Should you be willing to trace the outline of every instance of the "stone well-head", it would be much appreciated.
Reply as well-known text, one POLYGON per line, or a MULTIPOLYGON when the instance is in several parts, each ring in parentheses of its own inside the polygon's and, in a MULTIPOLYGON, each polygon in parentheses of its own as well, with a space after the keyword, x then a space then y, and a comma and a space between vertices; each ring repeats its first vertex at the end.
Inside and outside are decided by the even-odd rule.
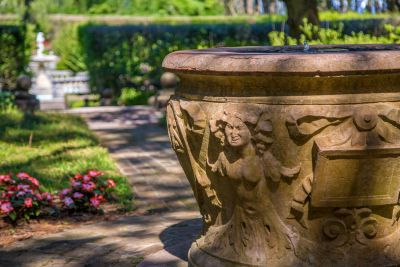
POLYGON ((400 264, 399 194, 400 190, 400 46, 357 45, 353 46, 315 46, 306 51, 301 47, 260 47, 226 48, 173 52, 164 59, 163 67, 179 77, 180 83, 167 108, 167 119, 171 143, 191 184, 204 221, 204 231, 189 251, 190 266, 388 266, 400 264))

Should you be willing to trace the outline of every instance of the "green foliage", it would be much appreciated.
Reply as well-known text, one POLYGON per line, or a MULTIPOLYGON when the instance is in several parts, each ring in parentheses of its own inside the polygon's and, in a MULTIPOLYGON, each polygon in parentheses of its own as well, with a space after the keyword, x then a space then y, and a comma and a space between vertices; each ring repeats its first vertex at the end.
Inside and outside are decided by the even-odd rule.
POLYGON ((14 95, 9 92, 0 92, 0 112, 3 111, 8 111, 14 109, 14 95))
POLYGON ((385 29, 387 33, 387 37, 390 41, 390 43, 395 43, 400 44, 400 26, 396 26, 398 27, 388 24, 386 24, 385 27, 385 29))
MULTIPOLYGON (((34 0, 32 4, 32 9, 41 13, 52 14, 110 14, 133 15, 153 15, 157 16, 162 15, 224 15, 223 0, 34 0)), ((394 15, 386 13, 380 14, 374 14, 366 13, 360 14, 352 11, 344 13, 328 10, 321 10, 319 15, 322 21, 344 20, 388 18, 394 15)), ((23 1, 17 0, 0 0, 0 14, 20 13, 23 8, 23 1)), ((254 15, 246 16, 251 19, 254 15)))
POLYGON ((91 80, 91 88, 98 92, 105 88, 112 88, 116 96, 120 95, 120 89, 126 87, 141 88, 144 81, 148 80, 155 85, 158 81, 161 70, 162 61, 167 54, 176 50, 197 49, 219 46, 279 45, 289 44, 294 45, 306 40, 311 44, 336 44, 343 43, 347 44, 364 43, 391 43, 398 42, 398 28, 386 26, 382 36, 375 36, 370 33, 352 32, 345 29, 355 24, 354 22, 343 22, 334 27, 328 28, 319 28, 305 23, 302 28, 303 34, 299 41, 286 36, 283 32, 272 30, 278 28, 273 23, 237 24, 196 24, 160 25, 156 24, 146 25, 133 25, 117 26, 95 25, 91 24, 83 25, 79 28, 79 36, 91 80))
MULTIPOLYGON (((145 15, 188 15, 192 16, 197 15, 214 15, 223 14, 224 11, 223 6, 218 0, 160 0, 156 1, 138 0, 131 1, 130 14, 145 15)), ((120 13, 124 14, 123 12, 120 13)))
MULTIPOLYGON (((86 0, 78 0, 80 1, 72 0, 34 0, 31 5, 33 10, 38 11, 40 10, 45 13, 59 13, 72 14, 87 13, 88 9, 87 2, 86 0)), ((19 0, 15 0, 13 1, 17 1, 19 0)))
POLYGON ((346 12, 344 13, 336 11, 322 11, 324 12, 319 12, 319 16, 321 21, 332 21, 353 20, 357 20, 378 19, 385 19, 396 16, 396 14, 386 13, 373 14, 369 13, 365 13, 361 14, 353 11, 346 12))
POLYGON ((152 84, 157 83, 162 72, 161 65, 163 59, 169 52, 185 49, 197 49, 218 46, 234 46, 267 44, 267 37, 265 32, 272 30, 272 25, 246 24, 202 24, 180 25, 159 25, 155 24, 149 25, 109 26, 87 24, 79 28, 79 37, 82 44, 86 63, 90 77, 91 89, 99 92, 105 88, 112 88, 117 96, 120 95, 120 89, 126 87, 141 88, 144 81, 149 80, 152 84))
POLYGON ((300 27, 302 32, 301 36, 299 40, 294 39, 288 36, 286 36, 284 32, 271 31, 268 35, 271 45, 291 45, 302 44, 305 40, 310 44, 379 44, 377 43, 386 44, 400 43, 400 26, 395 26, 388 24, 384 25, 385 31, 383 35, 375 36, 371 34, 360 32, 357 33, 353 32, 350 34, 345 34, 343 29, 344 29, 343 23, 340 23, 336 29, 325 28, 321 28, 311 24, 307 23, 307 20, 304 20, 304 24, 300 27))
POLYGON ((149 97, 153 95, 152 93, 146 92, 132 88, 124 88, 121 90, 121 94, 117 102, 121 105, 129 106, 136 105, 147 105, 149 97))
POLYGON ((16 79, 21 73, 25 73, 27 65, 28 64, 31 51, 30 40, 31 40, 30 27, 28 27, 25 34, 22 27, 16 26, 4 26, 0 26, 0 79, 3 83, 3 88, 14 88, 16 79))
POLYGON ((16 0, 0 0, 0 13, 6 14, 9 13, 13 13, 17 11, 20 7, 20 3, 16 0))
POLYGON ((129 205, 132 198, 132 191, 125 177, 121 175, 106 149, 102 148, 83 120, 79 117, 70 115, 53 113, 38 113, 34 115, 24 114, 15 110, 0 113, 0 159, 0 173, 17 173, 21 171, 27 172, 33 176, 38 178, 44 190, 53 193, 69 185, 69 178, 76 174, 95 169, 103 172, 117 182, 116 195, 120 203, 129 205))
MULTIPOLYGON (((218 0, 138 0, 58 0, 35 0, 32 4, 32 9, 41 12, 53 14, 57 13, 72 14, 118 14, 141 15, 210 15, 223 14, 224 12, 223 4, 218 0)), ((15 13, 21 8, 18 0, 0 0, 0 13, 15 13)))
POLYGON ((115 6, 110 5, 110 3, 106 2, 102 3, 100 3, 92 6, 88 11, 89 14, 110 14, 115 13, 116 9, 115 6))
POLYGON ((85 95, 73 94, 66 94, 64 97, 67 108, 72 108, 91 107, 96 107, 100 106, 100 96, 96 94, 85 95))
POLYGON ((77 72, 86 70, 86 64, 85 64, 81 46, 78 40, 78 24, 69 24, 64 26, 61 30, 57 32, 52 43, 52 47, 55 53, 60 56, 60 60, 57 66, 58 69, 70 70, 76 73, 77 72))
POLYGON ((77 100, 72 100, 68 101, 67 106, 69 108, 73 108, 90 107, 96 107, 100 106, 100 102, 98 101, 91 101, 85 102, 85 100, 81 99, 75 99, 77 100))

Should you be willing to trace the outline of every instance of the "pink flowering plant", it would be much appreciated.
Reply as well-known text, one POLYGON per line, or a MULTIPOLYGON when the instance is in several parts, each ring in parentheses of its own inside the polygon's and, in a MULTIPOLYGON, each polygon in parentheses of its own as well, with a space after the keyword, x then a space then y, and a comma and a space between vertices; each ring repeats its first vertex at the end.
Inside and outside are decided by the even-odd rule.
POLYGON ((98 171, 93 170, 88 172, 85 174, 77 174, 70 179, 71 187, 63 189, 59 193, 60 200, 63 208, 74 211, 99 211, 102 203, 106 202, 111 199, 111 194, 112 190, 116 187, 116 183, 111 179, 103 177, 103 173, 98 171))
POLYGON ((15 176, 11 174, 0 175, 0 216, 6 221, 14 223, 21 218, 28 220, 32 217, 36 217, 42 214, 42 212, 52 205, 52 195, 47 192, 41 192, 39 189, 39 181, 35 178, 26 173, 22 172, 15 176))

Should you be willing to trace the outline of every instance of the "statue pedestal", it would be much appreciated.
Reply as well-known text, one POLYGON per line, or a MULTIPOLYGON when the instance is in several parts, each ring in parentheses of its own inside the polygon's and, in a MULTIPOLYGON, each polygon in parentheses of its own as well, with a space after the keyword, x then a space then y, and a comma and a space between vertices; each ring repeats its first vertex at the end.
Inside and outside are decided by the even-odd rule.
POLYGON ((191 184, 203 218, 204 230, 189 252, 190 266, 388 266, 400 264, 399 228, 400 154, 400 46, 361 46, 315 46, 304 52, 302 47, 262 47, 228 48, 175 52, 166 57, 162 67, 180 77, 180 84, 167 108, 167 118, 170 141, 191 184))

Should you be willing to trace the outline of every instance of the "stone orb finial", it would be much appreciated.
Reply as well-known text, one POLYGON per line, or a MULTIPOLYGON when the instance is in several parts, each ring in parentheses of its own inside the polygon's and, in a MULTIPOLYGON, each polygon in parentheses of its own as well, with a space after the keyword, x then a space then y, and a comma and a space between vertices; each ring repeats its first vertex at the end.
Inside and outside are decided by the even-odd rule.
POLYGON ((26 75, 21 75, 17 78, 16 83, 16 90, 21 91, 23 91, 28 92, 30 89, 32 85, 32 82, 30 77, 26 75))
POLYGON ((161 80, 162 89, 163 88, 174 88, 177 86, 178 82, 178 77, 174 74, 170 72, 167 72, 163 73, 160 80, 161 80))

